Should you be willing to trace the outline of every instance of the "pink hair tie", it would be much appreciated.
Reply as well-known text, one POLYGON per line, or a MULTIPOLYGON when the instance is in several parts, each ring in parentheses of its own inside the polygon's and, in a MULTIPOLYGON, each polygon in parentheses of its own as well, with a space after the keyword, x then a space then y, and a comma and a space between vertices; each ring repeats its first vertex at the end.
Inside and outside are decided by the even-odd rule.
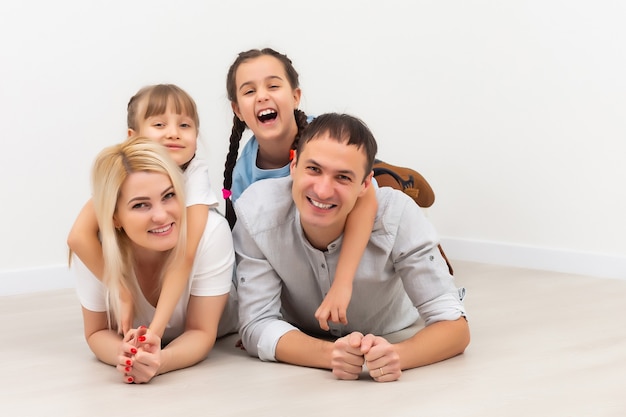
POLYGON ((226 189, 222 189, 223 198, 226 199, 228 199, 232 194, 232 192, 230 190, 226 189))

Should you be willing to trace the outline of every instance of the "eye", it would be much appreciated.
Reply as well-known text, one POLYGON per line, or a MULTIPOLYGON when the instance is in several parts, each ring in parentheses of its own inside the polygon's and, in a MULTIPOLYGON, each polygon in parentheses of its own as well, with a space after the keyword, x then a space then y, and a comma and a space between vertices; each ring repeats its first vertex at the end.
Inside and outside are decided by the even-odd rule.
POLYGON ((132 206, 131 209, 134 210, 144 209, 148 207, 148 204, 146 203, 140 202, 142 203, 137 203, 132 206))
POLYGON ((320 173, 321 171, 318 167, 314 166, 308 166, 304 169, 311 172, 312 173, 320 173))
POLYGON ((255 92, 254 91, 253 89, 249 89, 244 91, 243 90, 243 95, 249 95, 255 92))
POLYGON ((280 85, 271 85, 270 84, 269 89, 275 89, 280 88, 280 85))
POLYGON ((173 191, 168 193, 163 196, 163 200, 167 200, 175 198, 176 196, 175 191, 174 193, 173 191))
POLYGON ((352 178, 348 176, 344 175, 338 175, 337 177, 339 181, 344 182, 352 182, 352 178))
POLYGON ((187 123, 181 123, 180 126, 182 128, 191 128, 191 124, 187 123))
POLYGON ((164 123, 159 122, 155 122, 154 124, 153 122, 153 126, 159 128, 164 127, 164 123))

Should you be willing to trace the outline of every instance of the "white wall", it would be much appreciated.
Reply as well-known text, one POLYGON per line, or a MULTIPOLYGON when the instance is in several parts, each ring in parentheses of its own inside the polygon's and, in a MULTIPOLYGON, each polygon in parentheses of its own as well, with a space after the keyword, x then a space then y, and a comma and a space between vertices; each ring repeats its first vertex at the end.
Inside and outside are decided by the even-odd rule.
POLYGON ((89 167, 100 148, 125 138, 125 106, 132 93, 146 84, 165 82, 179 84, 195 98, 199 107, 204 151, 212 163, 212 179, 216 189, 221 189, 223 162, 227 149, 231 115, 225 92, 225 73, 239 51, 268 45, 288 54, 301 74, 302 109, 311 114, 333 111, 349 112, 365 119, 379 140, 380 157, 390 162, 415 167, 430 181, 438 197, 429 213, 452 257, 626 278, 626 200, 624 154, 626 99, 626 5, 618 0, 450 1, 358 0, 299 2, 285 0, 249 1, 111 1, 97 5, 79 0, 15 1, 0 3, 0 114, 4 148, 0 155, 3 230, 0 234, 0 293, 16 285, 34 290, 65 283, 66 235, 81 206, 89 196, 89 167))

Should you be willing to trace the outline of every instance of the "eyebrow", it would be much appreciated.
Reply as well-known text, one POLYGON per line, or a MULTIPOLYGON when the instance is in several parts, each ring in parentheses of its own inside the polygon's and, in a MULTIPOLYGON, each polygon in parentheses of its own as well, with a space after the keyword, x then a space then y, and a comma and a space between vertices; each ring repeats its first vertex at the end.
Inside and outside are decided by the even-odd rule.
MULTIPOLYGON (((131 198, 127 203, 127 205, 131 205, 129 204, 136 202, 149 201, 150 199, 149 197, 145 196, 138 196, 131 198)), ((162 197, 170 192, 174 190, 174 189, 173 185, 171 185, 161 193, 161 197, 162 197)))
MULTIPOLYGON (((283 78, 277 75, 272 75, 267 77, 263 80, 266 81, 276 79, 281 80, 279 81, 284 81, 283 78)), ((255 83, 252 81, 246 81, 239 86, 238 90, 240 90, 248 85, 253 84, 255 83)))
MULTIPOLYGON (((339 170, 334 173, 339 174, 350 176, 356 178, 356 174, 354 171, 345 169, 347 170, 339 170)), ((324 166, 318 163, 318 162, 311 158, 310 158, 305 161, 305 163, 307 163, 312 164, 318 166, 316 167, 324 168, 324 166)))

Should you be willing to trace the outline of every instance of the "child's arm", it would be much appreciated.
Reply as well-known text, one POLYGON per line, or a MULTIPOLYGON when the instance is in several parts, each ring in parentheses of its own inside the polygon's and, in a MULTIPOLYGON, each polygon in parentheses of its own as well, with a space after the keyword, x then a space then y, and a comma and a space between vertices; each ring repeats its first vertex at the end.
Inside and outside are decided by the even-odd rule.
MULTIPOLYGON (((72 252, 74 252, 87 268, 102 282, 104 272, 104 260, 101 243, 98 237, 99 228, 95 211, 91 198, 85 205, 79 214, 68 236, 67 243, 72 252)), ((132 299, 128 290, 120 288, 121 308, 121 315, 122 331, 124 335, 132 327, 133 315, 133 304, 132 299)))
POLYGON ((345 229, 344 238, 333 283, 328 293, 316 311, 315 316, 323 330, 329 330, 328 320, 348 324, 346 312, 351 297, 353 280, 362 256, 369 241, 378 206, 376 196, 375 187, 371 184, 363 196, 357 199, 355 206, 348 216, 345 229))
POLYGON ((87 268, 100 280, 103 278, 104 262, 101 243, 98 237, 99 227, 91 198, 82 209, 72 227, 68 236, 67 243, 72 252, 74 252, 87 268))
POLYGON ((178 302, 188 282, 189 277, 192 270, 196 252, 201 238, 205 229, 209 213, 209 206, 200 204, 187 207, 187 244, 185 254, 179 259, 175 259, 165 272, 163 284, 156 308, 155 315, 149 327, 151 331, 155 332, 159 337, 162 337, 167 325, 178 302))

